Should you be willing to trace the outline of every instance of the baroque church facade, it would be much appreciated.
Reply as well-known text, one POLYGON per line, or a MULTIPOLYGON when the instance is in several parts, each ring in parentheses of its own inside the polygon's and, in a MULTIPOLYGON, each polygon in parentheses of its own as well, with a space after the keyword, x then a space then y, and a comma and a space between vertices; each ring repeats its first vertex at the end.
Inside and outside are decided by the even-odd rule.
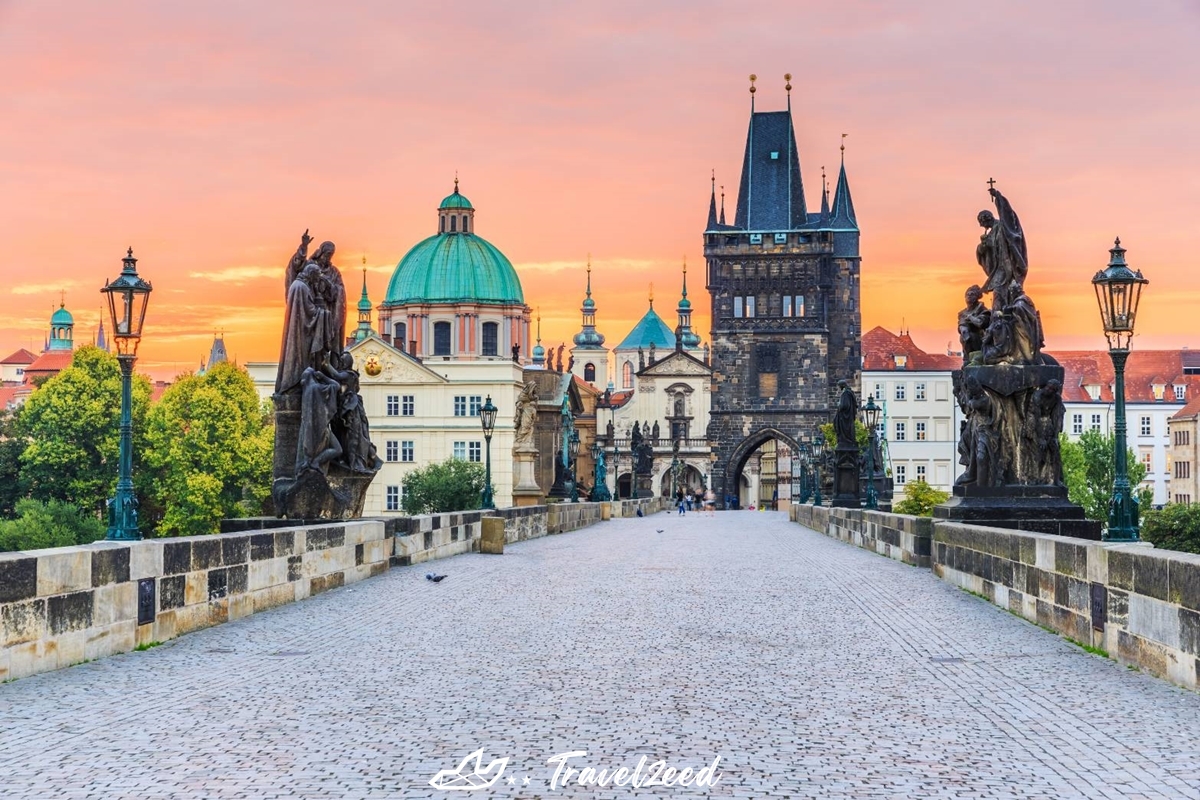
POLYGON ((713 391, 708 436, 714 448, 712 483, 719 495, 740 493, 742 471, 756 451, 772 440, 794 452, 801 443, 814 440, 829 419, 838 380, 846 378, 858 394, 861 373, 860 236, 844 162, 844 150, 832 202, 826 185, 820 186, 820 210, 809 210, 795 140, 789 85, 786 111, 756 111, 752 82, 750 115, 734 221, 726 223, 723 199, 718 211, 715 178, 703 238, 708 290, 711 294, 713 391))

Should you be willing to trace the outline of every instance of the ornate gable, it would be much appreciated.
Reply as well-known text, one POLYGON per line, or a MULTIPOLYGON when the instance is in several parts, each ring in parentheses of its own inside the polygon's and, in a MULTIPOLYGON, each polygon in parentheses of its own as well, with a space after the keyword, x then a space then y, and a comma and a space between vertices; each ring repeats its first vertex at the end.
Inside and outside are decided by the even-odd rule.
POLYGON ((704 376, 711 375, 712 370, 701 361, 686 353, 672 351, 669 355, 638 373, 639 377, 694 376, 704 376))
POLYGON ((446 378, 431 370, 377 337, 372 335, 348 348, 354 359, 355 368, 359 371, 361 384, 436 384, 448 382, 446 378))

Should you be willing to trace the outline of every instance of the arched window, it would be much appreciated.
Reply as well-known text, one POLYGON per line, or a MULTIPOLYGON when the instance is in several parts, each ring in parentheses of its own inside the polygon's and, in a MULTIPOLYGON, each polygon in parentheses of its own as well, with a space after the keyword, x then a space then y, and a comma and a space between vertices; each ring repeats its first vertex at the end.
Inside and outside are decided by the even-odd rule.
POLYGON ((439 222, 439 232, 444 234, 446 226, 446 220, 445 216, 441 216, 439 222))
POLYGON ((451 214, 450 219, 450 232, 456 232, 457 216, 451 214))
MULTIPOLYGON (((482 324, 482 355, 487 356, 498 356, 498 323, 494 322, 486 322, 482 324)), ((465 216, 464 218, 464 233, 465 231, 465 216)))
POLYGON ((406 347, 406 323, 401 322, 395 324, 394 328, 393 345, 403 351, 406 347))
POLYGON ((462 232, 467 233, 468 231, 468 215, 464 214, 462 217, 462 232))
POLYGON ((626 361, 622 368, 623 388, 630 389, 633 387, 633 369, 631 361, 626 361))
POLYGON ((447 356, 451 355, 451 323, 446 321, 442 321, 434 323, 434 355, 440 355, 447 356))
POLYGON ((589 362, 584 366, 584 379, 589 382, 595 382, 596 368, 594 364, 589 362))

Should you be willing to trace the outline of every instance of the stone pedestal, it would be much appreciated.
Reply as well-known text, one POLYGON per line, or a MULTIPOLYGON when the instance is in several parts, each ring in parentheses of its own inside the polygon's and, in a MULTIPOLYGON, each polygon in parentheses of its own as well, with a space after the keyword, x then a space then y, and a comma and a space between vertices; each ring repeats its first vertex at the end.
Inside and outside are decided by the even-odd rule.
POLYGON ((635 487, 634 497, 638 499, 653 497, 652 478, 652 474, 637 474, 635 477, 635 487))
POLYGON ((859 464, 859 452, 857 447, 839 447, 835 450, 834 495, 830 504, 835 507, 856 508, 861 507, 859 464))
POLYGON ((486 554, 503 554, 505 542, 505 522, 503 518, 497 517, 483 517, 481 523, 480 552, 486 554))
POLYGON ((1044 486, 1010 485, 998 487, 955 486, 953 498, 933 509, 935 519, 985 526, 1059 535, 1097 541, 1101 539, 1102 522, 1087 519, 1081 507, 1068 500, 1066 487, 1044 486))
POLYGON ((512 492, 515 505, 519 507, 538 505, 543 502, 543 493, 537 483, 535 465, 538 453, 534 446, 526 446, 514 450, 514 457, 516 480, 516 484, 512 492))

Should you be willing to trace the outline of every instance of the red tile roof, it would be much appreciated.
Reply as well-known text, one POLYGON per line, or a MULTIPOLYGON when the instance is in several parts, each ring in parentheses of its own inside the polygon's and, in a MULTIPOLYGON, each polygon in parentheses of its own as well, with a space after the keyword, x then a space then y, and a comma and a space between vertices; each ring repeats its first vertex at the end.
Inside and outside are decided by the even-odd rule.
POLYGON ((870 371, 948 371, 960 368, 962 364, 962 357, 939 354, 930 354, 918 347, 908 333, 897 335, 878 326, 864 334, 862 342, 863 369, 870 371), (904 370, 898 370, 895 357, 898 355, 907 356, 904 370))
POLYGON ((24 348, 21 348, 0 361, 0 364, 10 364, 25 365, 33 363, 37 357, 34 353, 24 348))
POLYGON ((27 366, 24 373, 25 380, 29 382, 36 377, 55 375, 72 364, 74 352, 67 350, 46 352, 37 357, 37 359, 27 366))
POLYGON ((1200 412, 1200 395, 1189 401, 1182 409, 1172 416, 1172 419, 1183 419, 1197 416, 1200 412))
POLYGON ((18 394, 22 387, 20 386, 5 386, 0 388, 0 410, 7 409, 14 406, 18 394))
MULTIPOLYGON (((1190 401, 1200 396, 1200 375, 1184 375, 1183 350, 1133 350, 1128 359, 1125 372, 1126 401, 1146 403, 1162 402, 1171 404, 1180 403, 1175 394, 1175 386, 1185 386, 1185 400, 1190 401), (1156 384, 1162 387, 1162 401, 1155 397, 1154 388, 1156 384)), ((1113 402, 1114 371, 1108 351, 1093 351, 1059 351, 1047 352, 1065 368, 1063 396, 1067 402, 1092 402, 1092 397, 1086 388, 1090 385, 1100 388, 1095 402, 1108 403, 1113 402)))

